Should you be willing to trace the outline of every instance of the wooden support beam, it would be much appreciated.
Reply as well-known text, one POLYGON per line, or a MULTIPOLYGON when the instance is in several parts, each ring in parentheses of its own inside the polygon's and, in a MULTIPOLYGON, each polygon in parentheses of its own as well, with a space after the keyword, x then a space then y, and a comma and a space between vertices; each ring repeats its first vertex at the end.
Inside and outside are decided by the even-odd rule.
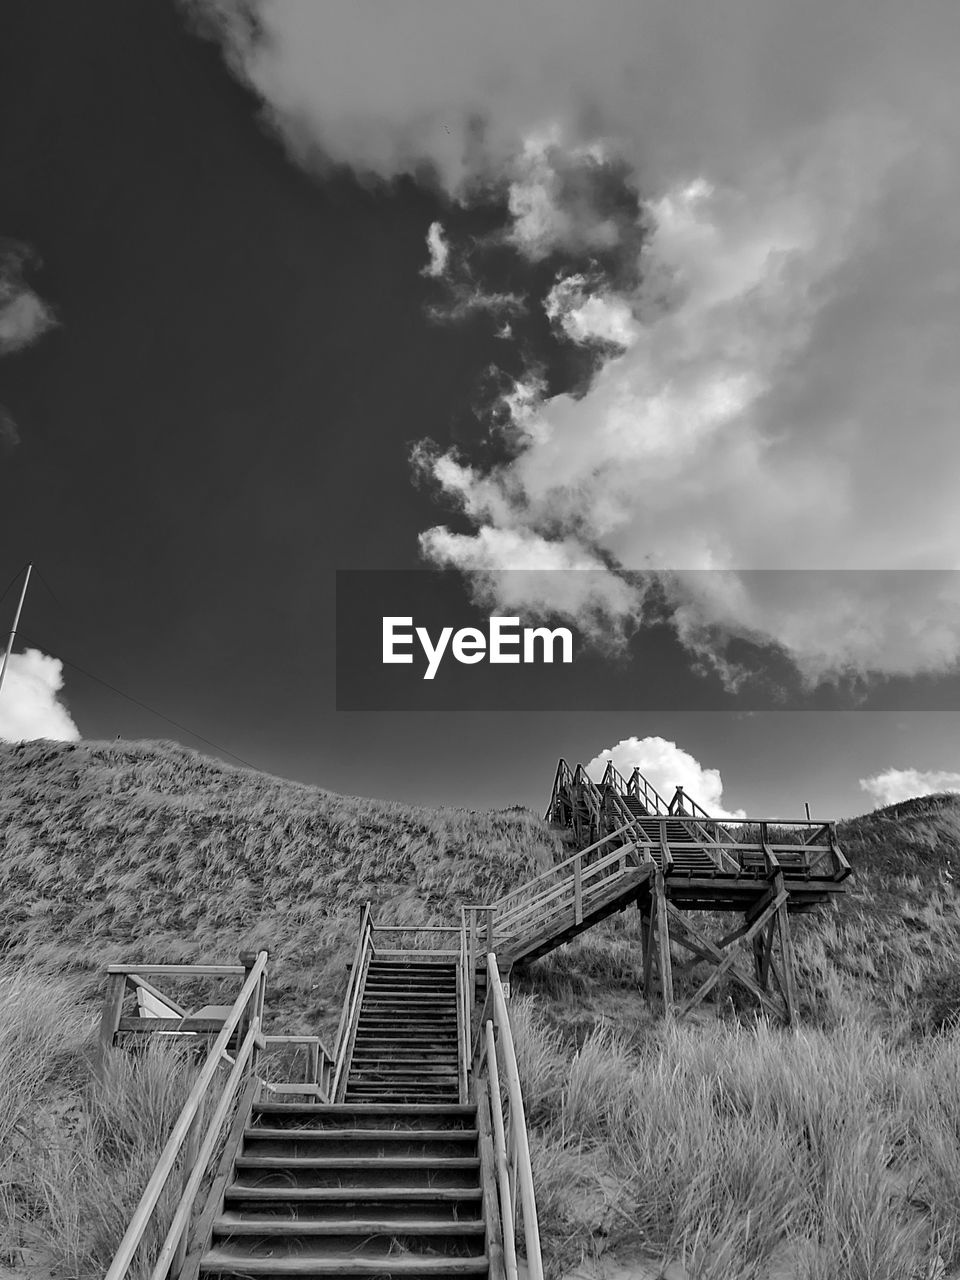
MULTIPOLYGON (((717 964, 724 960, 726 953, 687 920, 672 903, 668 903, 671 919, 679 926, 680 932, 674 931, 672 936, 675 941, 712 963, 717 964), (684 932, 690 937, 683 937, 684 932)), ((782 1012, 758 984, 740 971, 732 964, 729 970, 729 977, 750 992, 767 1012, 776 1017, 780 1017, 782 1012)))
MULTIPOLYGON (((724 957, 717 964, 714 971, 685 1003, 680 1012, 681 1017, 702 1001, 724 975, 731 970, 737 955, 736 950, 731 946, 724 957)), ((786 903, 788 895, 784 889, 773 900, 764 913, 756 919, 744 935, 744 940, 750 942, 780 907, 786 903)))
MULTIPOLYGON (((788 1025, 795 1027, 799 1014, 792 943, 787 909, 785 903, 776 912, 776 924, 780 946, 780 983, 785 1004, 788 1025)), ((786 897, 783 887, 783 874, 779 872, 775 878, 775 884, 779 884, 780 892, 786 897)), ((771 948, 773 931, 771 927, 771 948)))
POLYGON ((656 907, 655 902, 652 898, 643 914, 642 934, 644 946, 643 990, 648 1003, 652 1003, 652 995, 651 982, 654 960, 654 949, 655 935, 654 920, 656 907))
POLYGON ((654 893, 656 901, 656 919, 657 955, 660 974, 660 983, 664 1015, 669 1019, 674 1015, 674 998, 670 946, 669 917, 662 873, 657 870, 654 882, 654 893))

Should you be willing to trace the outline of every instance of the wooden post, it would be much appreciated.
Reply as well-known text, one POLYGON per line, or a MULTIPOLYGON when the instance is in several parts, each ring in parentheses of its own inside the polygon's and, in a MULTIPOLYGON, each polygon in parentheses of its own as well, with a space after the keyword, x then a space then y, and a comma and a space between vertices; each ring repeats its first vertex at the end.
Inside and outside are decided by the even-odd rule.
POLYGON ((97 1066, 97 1071, 102 1079, 108 1052, 114 1046, 114 1039, 121 1015, 127 977, 123 974, 112 974, 108 977, 101 1014, 97 1066))
POLYGON ((643 913, 641 925, 644 951, 643 987, 645 997, 648 1003, 652 1005, 652 995, 651 982, 654 957, 654 946, 655 934, 654 930, 655 900, 651 898, 648 907, 643 913))
MULTIPOLYGON (((787 1024, 792 1027, 797 1024, 799 1014, 792 944, 788 915, 789 898, 786 898, 776 913, 776 925, 779 938, 781 963, 782 989, 786 1012, 787 1024)), ((784 891, 783 872, 778 872, 774 880, 774 885, 778 892, 784 891)))
POLYGON ((581 924, 583 919, 582 904, 582 879, 581 860, 578 856, 574 864, 574 920, 576 925, 581 924))
POLYGON ((669 936, 669 926, 663 874, 658 871, 655 877, 656 915, 656 928, 661 987, 665 1018, 673 1017, 674 996, 669 936))
MULTIPOLYGON (((238 1052, 253 1018, 257 1016, 262 1017, 262 1010, 265 991, 265 970, 237 1026, 235 1048, 238 1052)), ((245 982, 256 963, 259 951, 240 952, 239 959, 244 968, 243 982, 245 982)), ((251 1074, 256 1074, 258 1050, 255 1045, 251 1061, 251 1074)), ((261 1035, 263 1030, 261 1021, 261 1035)))

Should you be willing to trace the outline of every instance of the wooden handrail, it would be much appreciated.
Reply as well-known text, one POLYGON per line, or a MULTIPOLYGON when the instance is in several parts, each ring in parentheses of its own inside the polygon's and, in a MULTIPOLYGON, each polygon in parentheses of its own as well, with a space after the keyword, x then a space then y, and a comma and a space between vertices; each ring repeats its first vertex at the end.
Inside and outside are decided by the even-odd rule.
POLYGON ((480 909, 492 907, 500 912, 512 898, 525 896, 531 887, 543 881, 555 878, 562 871, 573 863, 632 828, 632 821, 608 834, 537 876, 497 899, 491 904, 466 904, 480 909))
POLYGON ((373 929, 369 901, 363 908, 357 945, 341 1013, 336 1046, 336 1060, 331 1082, 330 1095, 333 1102, 338 1101, 341 1083, 345 1083, 344 1075, 347 1059, 351 1049, 353 1034, 356 1028, 368 960, 377 953, 372 941, 373 929))
POLYGON ((251 1062, 260 1030, 260 1018, 255 1016, 252 1020, 218 1103, 210 1120, 193 1165, 185 1183, 168 1231, 151 1274, 151 1280, 165 1280, 171 1263, 188 1227, 196 1196, 228 1111, 236 1096, 244 1069, 251 1062))
POLYGON ((499 1072, 497 1063, 494 1024, 491 1018, 484 1023, 487 1068, 489 1075, 489 1091, 494 1132, 494 1152, 501 1205, 509 1206, 510 1211, 501 1214, 501 1227, 507 1280, 518 1280, 518 1265, 517 1261, 513 1204, 507 1159, 507 1149, 499 1072))
MULTIPOLYGON (((109 1268, 104 1280, 122 1280, 126 1275, 134 1255, 142 1240, 165 1187, 173 1171, 178 1154, 186 1141, 230 1039, 243 1017, 252 998, 259 1004, 268 955, 266 951, 260 951, 213 1045, 167 1141, 109 1268)), ((250 1043, 248 1061, 252 1060, 259 1032, 259 1016, 255 1012, 250 1025, 255 1034, 246 1033, 250 1043)), ((151 971, 147 965, 136 971, 151 971)))
POLYGON ((144 974, 165 975, 212 976, 238 976, 247 973, 243 965, 163 964, 133 964, 129 965, 117 964, 106 967, 108 974, 140 975, 144 974))
POLYGON ((508 1278, 517 1275, 514 1225, 518 1207, 522 1216, 526 1253, 527 1275, 532 1280, 543 1280, 543 1269, 535 1193, 519 1071, 502 982, 494 951, 487 952, 487 994, 477 1041, 475 1071, 479 1077, 486 1066, 486 1080, 494 1123, 494 1140, 505 1263, 508 1278), (499 1046, 509 1105, 509 1134, 503 1120, 499 1065, 497 1053, 499 1046), (511 1163, 516 1174, 512 1184, 509 1174, 511 1163))

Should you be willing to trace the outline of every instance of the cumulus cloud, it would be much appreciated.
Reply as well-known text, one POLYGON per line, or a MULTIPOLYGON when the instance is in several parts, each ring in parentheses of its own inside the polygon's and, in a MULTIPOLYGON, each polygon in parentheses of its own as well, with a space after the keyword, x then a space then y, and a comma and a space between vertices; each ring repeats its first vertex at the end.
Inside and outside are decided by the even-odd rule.
MULTIPOLYGON (((434 456, 433 479, 474 526, 454 535, 441 524, 422 537, 424 553, 439 563, 507 570, 507 556, 591 567, 662 570, 679 638, 730 682, 744 675, 726 650, 736 638, 779 647, 809 683, 847 673, 911 674, 952 670, 960 657, 958 598, 949 578, 914 571, 960 569, 960 511, 952 491, 960 463, 960 367, 954 352, 960 317, 960 222, 944 213, 960 204, 960 112, 954 72, 960 60, 960 14, 951 0, 789 3, 785 0, 695 0, 671 7, 652 0, 608 0, 588 7, 569 0, 491 0, 483 6, 425 0, 390 7, 361 0, 249 0, 242 5, 192 0, 223 40, 233 67, 262 94, 268 120, 300 163, 321 167, 335 160, 386 180, 431 165, 449 196, 466 203, 498 190, 508 211, 503 240, 532 263, 558 251, 573 262, 546 299, 547 314, 564 340, 605 349, 585 393, 543 395, 515 421, 512 458, 492 466, 434 456), (784 576, 786 569, 859 571, 858 577, 784 576)), ((612 587, 627 623, 642 616, 642 599, 625 578, 612 587)))
POLYGON ((63 686, 62 662, 33 648, 21 653, 14 652, 10 656, 0 695, 0 740, 11 741, 39 738, 74 741, 80 737, 79 730, 59 697, 63 686))
POLYGON ((0 239, 0 355, 6 355, 20 350, 34 342, 56 323, 52 310, 26 282, 25 273, 28 267, 36 264, 36 257, 28 247, 18 242, 0 239))
POLYGON ((620 740, 615 746, 605 748, 587 764, 586 769, 590 777, 599 782, 609 761, 627 780, 636 766, 668 803, 672 798, 677 786, 682 786, 685 793, 695 800, 713 817, 732 819, 745 818, 745 810, 727 810, 722 803, 723 784, 719 770, 702 766, 693 756, 672 741, 656 736, 641 738, 633 736, 620 740))
POLYGON ((880 773, 860 780, 859 786, 869 794, 877 807, 887 806, 912 798, 943 792, 960 793, 960 772, 891 768, 880 773))

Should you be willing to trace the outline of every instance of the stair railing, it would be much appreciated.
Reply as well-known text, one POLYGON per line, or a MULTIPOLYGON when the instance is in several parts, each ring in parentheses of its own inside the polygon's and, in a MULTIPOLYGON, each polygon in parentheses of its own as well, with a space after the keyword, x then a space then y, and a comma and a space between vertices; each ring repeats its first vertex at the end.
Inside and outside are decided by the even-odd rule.
POLYGON ((557 821, 557 809, 565 791, 569 790, 572 780, 572 772, 564 759, 560 758, 555 775, 549 803, 544 816, 545 821, 557 821))
POLYGON ((667 812, 667 804, 659 793, 640 771, 639 766, 635 766, 627 785, 626 794, 640 800, 649 813, 657 815, 667 812))
MULTIPOLYGON (((496 912, 498 932, 502 938, 502 921, 514 914, 517 908, 550 890, 568 881, 572 884, 576 874, 575 867, 579 865, 582 873, 590 863, 590 856, 603 846, 622 836, 625 842, 613 854, 623 851, 625 858, 639 842, 635 842, 632 835, 636 820, 631 816, 629 822, 611 832, 601 836, 598 840, 530 880, 524 882, 486 907, 476 907, 477 910, 492 909, 496 912)), ((601 859, 606 870, 611 874, 616 858, 612 856, 601 859)))
POLYGON ((502 1237, 506 1280, 519 1280, 516 1245, 517 1220, 521 1218, 526 1249, 526 1273, 530 1280, 543 1280, 543 1269, 534 1183, 519 1071, 503 985, 494 952, 490 950, 486 957, 487 994, 481 1014, 472 1056, 473 1078, 479 1090, 487 1090, 493 1124, 493 1143, 497 1182, 496 1193, 502 1237), (504 1090, 508 1104, 504 1109, 504 1090))
POLYGON ((157 1208, 174 1174, 178 1157, 183 1150, 183 1186, 149 1280, 165 1280, 172 1270, 176 1277, 182 1268, 196 1198, 226 1118, 242 1086, 257 1074, 258 1052, 264 1046, 261 1031, 268 953, 260 950, 212 1046, 167 1141, 104 1279, 123 1280, 156 1214, 157 1208), (217 1097, 214 1082, 218 1068, 229 1059, 227 1051, 230 1040, 242 1023, 244 1029, 240 1046, 233 1057, 230 1074, 217 1097), (202 1136, 200 1131, 204 1106, 216 1096, 216 1102, 202 1136))
POLYGON ((373 925, 369 901, 362 908, 357 943, 341 1011, 334 1051, 334 1063, 330 1084, 330 1097, 333 1102, 341 1101, 346 1084, 346 1073, 356 1031, 362 995, 370 960, 376 953, 373 941, 373 925))

